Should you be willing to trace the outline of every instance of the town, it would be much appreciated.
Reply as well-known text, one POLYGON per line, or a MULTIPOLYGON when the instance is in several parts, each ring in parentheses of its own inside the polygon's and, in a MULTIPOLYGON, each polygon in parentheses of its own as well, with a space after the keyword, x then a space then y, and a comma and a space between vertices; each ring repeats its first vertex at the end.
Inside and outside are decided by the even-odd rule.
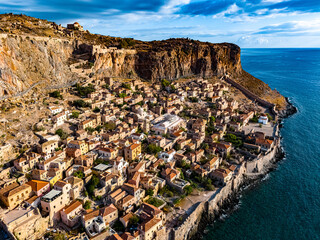
POLYGON ((14 160, 3 166, 0 172, 1 227, 6 231, 8 238, 19 239, 84 239, 136 240, 167 239, 168 231, 182 223, 188 214, 188 210, 194 203, 212 195, 216 191, 237 176, 239 167, 242 163, 267 154, 274 146, 276 139, 275 130, 276 116, 270 109, 265 108, 241 94, 239 90, 223 79, 215 80, 198 78, 182 79, 171 81, 163 79, 156 84, 136 79, 118 79, 108 77, 75 84, 68 88, 51 91, 44 100, 46 107, 43 113, 47 116, 34 126, 33 132, 39 139, 39 144, 21 151, 14 160))

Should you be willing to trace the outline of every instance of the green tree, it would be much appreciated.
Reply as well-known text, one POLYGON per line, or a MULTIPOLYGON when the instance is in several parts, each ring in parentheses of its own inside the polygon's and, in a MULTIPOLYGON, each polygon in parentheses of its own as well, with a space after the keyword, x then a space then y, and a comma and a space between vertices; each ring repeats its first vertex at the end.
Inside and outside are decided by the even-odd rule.
POLYGON ((87 95, 93 92, 95 92, 95 88, 92 84, 88 84, 88 86, 79 86, 81 85, 77 83, 75 87, 77 92, 77 96, 78 95, 82 97, 87 97, 87 95))
POLYGON ((64 130, 63 132, 63 129, 59 128, 61 129, 56 130, 55 134, 56 134, 63 140, 65 140, 68 136, 68 132, 67 134, 64 130))
POLYGON ((80 178, 80 179, 84 178, 84 173, 80 170, 77 171, 72 174, 76 177, 80 178))
POLYGON ((85 204, 84 202, 83 208, 87 210, 91 208, 91 201, 87 200, 86 202, 85 200, 85 204))
POLYGON ((140 220, 138 216, 137 215, 133 215, 133 216, 129 218, 129 225, 132 226, 137 225, 138 224, 140 220))
POLYGON ((110 121, 106 123, 105 122, 104 126, 103 126, 106 131, 112 130, 111 131, 115 129, 116 128, 116 124, 112 121, 110 121))
POLYGON ((191 194, 193 190, 192 186, 189 185, 185 187, 184 190, 186 194, 186 195, 190 195, 191 194))
POLYGON ((146 150, 148 152, 146 153, 152 154, 156 154, 161 151, 162 151, 162 148, 158 146, 157 146, 154 144, 149 144, 146 150))
POLYGON ((50 95, 48 96, 59 99, 63 99, 63 97, 60 92, 61 91, 56 91, 58 90, 54 91, 48 94, 50 95))
POLYGON ((93 112, 98 113, 101 111, 100 108, 96 107, 93 109, 93 112))
POLYGON ((81 100, 74 100, 72 104, 73 106, 81 108, 90 107, 91 104, 84 101, 85 100, 79 99, 81 100))
POLYGON ((147 189, 146 191, 146 195, 151 196, 153 196, 154 195, 154 191, 151 189, 147 189))
POLYGON ((78 111, 73 111, 71 115, 71 118, 78 118, 80 114, 78 111))
POLYGON ((119 96, 120 98, 124 98, 128 95, 125 93, 119 93, 118 97, 119 96))
POLYGON ((242 142, 241 138, 238 137, 233 134, 227 134, 224 136, 224 140, 231 143, 236 147, 238 147, 242 146, 243 142, 242 142))
POLYGON ((168 87, 171 83, 167 80, 166 79, 162 79, 161 81, 161 85, 164 87, 168 87))

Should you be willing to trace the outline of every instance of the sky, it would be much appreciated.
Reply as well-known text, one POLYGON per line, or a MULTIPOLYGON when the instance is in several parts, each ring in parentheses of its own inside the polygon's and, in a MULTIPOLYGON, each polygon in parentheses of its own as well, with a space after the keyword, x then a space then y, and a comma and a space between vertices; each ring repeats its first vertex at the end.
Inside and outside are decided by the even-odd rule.
POLYGON ((308 47, 320 47, 320 0, 195 0, 0 0, 0 13, 20 13, 53 21, 64 26, 68 23, 78 22, 91 32, 106 35, 124 37, 131 37, 136 39, 149 41, 185 37, 208 42, 231 42, 245 48, 308 47))

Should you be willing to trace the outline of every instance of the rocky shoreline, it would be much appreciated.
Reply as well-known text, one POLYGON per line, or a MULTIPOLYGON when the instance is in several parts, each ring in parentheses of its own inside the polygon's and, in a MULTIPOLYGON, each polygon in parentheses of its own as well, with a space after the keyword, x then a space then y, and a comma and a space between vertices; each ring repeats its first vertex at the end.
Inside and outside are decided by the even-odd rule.
POLYGON ((277 130, 279 138, 273 150, 266 155, 255 161, 261 161, 263 164, 257 163, 256 168, 258 168, 258 172, 250 175, 250 171, 253 169, 251 161, 249 164, 243 163, 240 168, 237 176, 233 179, 231 183, 227 184, 224 188, 220 189, 219 193, 213 195, 208 201, 200 203, 185 221, 177 228, 170 230, 168 236, 168 240, 187 240, 189 239, 194 240, 202 237, 206 228, 209 224, 213 223, 224 214, 231 214, 239 203, 241 196, 244 191, 248 191, 262 180, 266 175, 277 167, 277 163, 285 157, 285 153, 281 145, 279 129, 282 127, 282 120, 298 112, 298 109, 292 104, 288 98, 286 98, 287 104, 288 102, 286 109, 278 113, 278 121, 277 130))

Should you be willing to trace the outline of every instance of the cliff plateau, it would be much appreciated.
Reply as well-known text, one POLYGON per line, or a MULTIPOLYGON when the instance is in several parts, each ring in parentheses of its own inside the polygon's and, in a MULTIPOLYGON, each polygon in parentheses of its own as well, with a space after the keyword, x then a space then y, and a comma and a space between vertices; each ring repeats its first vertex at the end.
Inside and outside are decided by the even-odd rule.
POLYGON ((275 104, 280 108, 285 106, 286 101, 277 91, 271 90, 269 86, 246 72, 241 68, 240 48, 234 44, 226 43, 215 44, 187 39, 170 39, 163 41, 144 42, 131 39, 124 39, 92 34, 87 31, 69 30, 50 22, 22 15, 2 14, 0 18, 0 99, 4 99, 22 95, 32 89, 32 92, 44 91, 42 89, 62 88, 73 84, 78 81, 93 78, 113 77, 128 78, 141 78, 148 81, 155 82, 163 79, 174 80, 179 78, 198 77, 210 78, 215 77, 220 78, 226 75, 260 97, 275 104))

